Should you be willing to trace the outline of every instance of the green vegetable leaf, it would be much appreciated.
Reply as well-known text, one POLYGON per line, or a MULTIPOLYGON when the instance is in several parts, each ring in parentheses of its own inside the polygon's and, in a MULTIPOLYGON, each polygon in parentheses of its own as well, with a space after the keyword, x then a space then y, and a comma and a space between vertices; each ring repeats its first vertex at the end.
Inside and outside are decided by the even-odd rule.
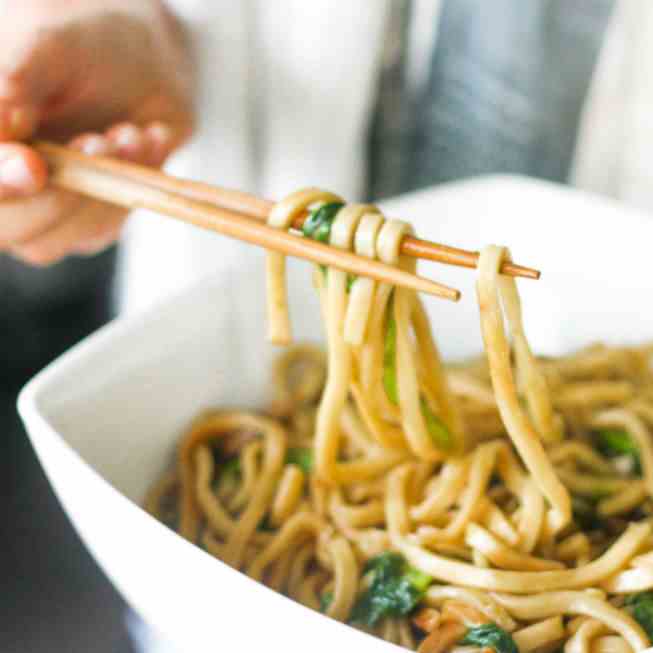
POLYGON ((214 460, 217 467, 217 471, 214 478, 213 485, 214 490, 218 490, 221 486, 225 486, 235 488, 239 481, 241 476, 241 466, 239 457, 235 456, 225 460, 222 456, 222 453, 214 451, 214 460))
MULTIPOLYGON (((394 405, 398 405, 398 392, 396 362, 396 346, 397 330, 396 321, 393 315, 393 306, 391 300, 387 309, 386 330, 384 344, 383 371, 383 384, 387 397, 394 405)), ((453 448, 453 441, 452 434, 440 418, 435 415, 430 408, 426 399, 421 395, 420 400, 420 407, 429 433, 435 444, 439 449, 447 451, 453 448)))
POLYGON ((595 433, 600 450, 607 456, 612 457, 627 455, 633 459, 635 469, 640 473, 641 469, 638 447, 631 437, 628 432, 622 429, 600 429, 595 433))
POLYGON ((220 469, 220 476, 225 479, 236 480, 240 477, 241 471, 240 459, 238 457, 234 457, 227 460, 221 464, 220 469))
POLYGON ((390 302, 387 310, 386 331, 384 343, 383 372, 383 383, 386 394, 388 398, 394 405, 398 404, 397 376, 396 369, 396 322, 392 313, 392 302, 390 302))
POLYGON ((490 647, 497 653, 519 653, 518 649, 511 635, 494 623, 488 623, 469 629, 465 637, 459 643, 463 645, 477 646, 481 648, 490 647))
POLYGON ((573 518, 576 523, 582 530, 587 531, 596 530, 602 526, 602 521, 596 510, 596 502, 588 498, 577 495, 572 495, 572 510, 573 518))
POLYGON ((645 631, 651 643, 653 643, 653 592, 643 592, 637 594, 631 595, 626 598, 624 605, 626 609, 645 631))
POLYGON ((319 599, 320 603, 320 610, 322 613, 326 613, 330 606, 332 602, 334 597, 332 592, 325 592, 320 595, 319 599))
POLYGON ((266 514, 261 520, 257 526, 257 531, 264 532, 274 532, 275 528, 271 525, 269 519, 269 515, 266 514))
POLYGON ((452 434, 440 418, 435 415, 431 410, 426 400, 422 395, 420 402, 421 411, 425 421, 427 429, 436 446, 441 450, 451 450, 454 444, 452 434))
POLYGON ((624 602, 624 606, 629 607, 636 605, 645 601, 653 601, 653 591, 646 591, 638 593, 629 595, 625 598, 624 602))
POLYGON ((411 566, 406 566, 404 573, 405 577, 410 584, 420 592, 425 592, 432 583, 433 581, 432 577, 411 566))
POLYGON ((596 433, 599 440, 599 444, 605 451, 611 455, 624 455, 622 454, 638 455, 638 449, 628 433, 621 429, 600 429, 596 433))
POLYGON ((401 555, 393 552, 387 552, 369 560, 364 570, 364 574, 369 575, 370 584, 367 590, 360 595, 352 611, 351 622, 373 626, 381 619, 386 616, 401 616, 409 614, 422 599, 425 591, 432 581, 431 577, 408 565, 401 555))
POLYGON ((286 457, 286 464, 292 464, 297 465, 306 475, 310 474, 313 467, 313 453, 311 449, 302 447, 292 447, 287 450, 286 457))
MULTIPOLYGON (((310 212, 309 216, 303 224, 302 228, 302 232, 304 236, 329 245, 332 224, 338 212, 344 205, 343 203, 333 202, 324 205, 310 212)), ((346 290, 349 294, 353 282, 358 278, 354 275, 348 274, 346 280, 346 290)), ((325 279, 328 271, 328 267, 320 264, 320 268, 325 279)))
POLYGON ((338 212, 344 205, 344 203, 334 202, 325 204, 311 212, 302 227, 302 232, 304 236, 318 241, 327 244, 329 243, 330 239, 331 226, 338 212))

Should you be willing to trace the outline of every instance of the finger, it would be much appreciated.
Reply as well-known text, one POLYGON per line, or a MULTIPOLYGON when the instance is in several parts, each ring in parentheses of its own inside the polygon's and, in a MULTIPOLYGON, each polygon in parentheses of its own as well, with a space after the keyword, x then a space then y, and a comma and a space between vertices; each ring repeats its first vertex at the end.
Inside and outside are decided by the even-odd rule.
POLYGON ((69 147, 77 150, 91 156, 111 156, 117 154, 117 149, 113 143, 105 136, 101 134, 89 132, 78 136, 69 143, 69 147))
POLYGON ((73 251, 75 253, 84 256, 90 256, 95 255, 105 250, 116 243, 120 238, 127 215, 124 218, 116 222, 114 227, 108 228, 104 236, 85 240, 77 244, 73 251))
POLYGON ((161 166, 175 147, 175 140, 173 131, 167 124, 160 122, 154 122, 145 127, 144 133, 148 143, 148 151, 146 163, 153 166, 161 166))
POLYGON ((11 248, 11 254, 35 266, 46 266, 54 263, 75 252, 81 243, 97 241, 114 238, 125 219, 125 210, 95 202, 89 202, 80 207, 78 211, 53 228, 31 240, 11 248))
POLYGON ((13 246, 27 242, 42 235, 60 223, 76 209, 82 199, 78 196, 67 192, 52 189, 48 189, 36 195, 22 199, 11 199, 0 202, 0 250, 8 251, 13 246))
POLYGON ((47 165, 40 155, 32 149, 24 145, 15 143, 0 144, 0 199, 32 195, 42 190, 47 182, 47 165))
POLYGON ((121 158, 152 166, 160 166, 174 149, 176 140, 172 129, 163 122, 155 121, 143 128, 139 127, 132 123, 120 123, 107 130, 105 137, 115 149, 115 154, 121 158))
POLYGON ((147 158, 149 143, 142 129, 131 123, 121 123, 114 126, 107 131, 105 135, 108 140, 116 149, 117 155, 121 158, 136 162, 142 162, 147 158))
MULTIPOLYGON (((90 203, 73 193, 53 189, 49 189, 30 197, 22 199, 6 199, 0 203, 0 249, 7 249, 13 246, 24 244, 42 235, 72 215, 82 204, 88 206, 90 203)), ((107 139, 100 134, 88 133, 75 138, 70 146, 92 155, 112 155, 116 150, 107 139)), ((0 145, 0 150, 11 147, 0 145)), ((2 169, 0 164, 0 175, 2 169)))
POLYGON ((131 123, 120 123, 109 128, 105 134, 90 132, 79 135, 70 141, 69 146, 90 155, 109 156, 115 155, 120 157, 154 166, 161 165, 174 148, 176 143, 173 131, 167 124, 158 121, 151 123, 142 129, 131 123))

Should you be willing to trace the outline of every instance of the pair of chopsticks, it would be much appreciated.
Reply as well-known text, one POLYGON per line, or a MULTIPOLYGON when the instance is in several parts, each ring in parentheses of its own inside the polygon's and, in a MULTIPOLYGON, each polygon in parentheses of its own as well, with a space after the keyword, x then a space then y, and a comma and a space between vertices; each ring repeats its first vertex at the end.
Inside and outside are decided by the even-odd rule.
MULTIPOLYGON (((239 191, 214 187, 207 184, 179 179, 147 167, 116 159, 89 156, 74 150, 50 143, 38 142, 33 145, 48 163, 51 175, 50 180, 55 186, 131 209, 145 208, 191 224, 270 249, 394 285, 402 286, 455 301, 461 297, 458 290, 379 262, 268 226, 265 221, 274 203, 239 191)), ((478 253, 405 236, 402 242, 401 254, 473 269, 478 263, 478 253)), ((539 271, 506 261, 500 271, 506 275, 538 279, 539 271)), ((306 214, 293 223, 293 229, 300 229, 306 214)))

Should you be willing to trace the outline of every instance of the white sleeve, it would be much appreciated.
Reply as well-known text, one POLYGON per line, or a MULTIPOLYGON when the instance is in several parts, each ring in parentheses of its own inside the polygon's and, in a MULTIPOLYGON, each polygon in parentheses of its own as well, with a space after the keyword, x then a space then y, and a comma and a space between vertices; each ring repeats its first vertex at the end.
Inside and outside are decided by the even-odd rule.
POLYGON ((333 189, 351 201, 363 194, 366 166, 364 144, 376 90, 388 14, 389 0, 361 4, 357 2, 325 0, 257 0, 257 16, 260 46, 256 85, 260 100, 259 133, 262 140, 260 168, 262 192, 265 196, 280 197, 297 187, 312 185, 333 189))
MULTIPOLYGON (((254 160, 252 156, 249 70, 252 38, 249 0, 167 0, 170 9, 180 17, 189 33, 198 74, 196 130, 191 142, 176 154, 165 167, 167 171, 178 176, 233 188, 257 192, 254 160)), ((138 210, 130 220, 123 239, 117 283, 120 308, 128 312, 142 309, 175 292, 210 272, 240 264, 260 254, 257 249, 162 216, 138 210)))
POLYGON ((653 190, 650 183, 650 162, 653 149, 653 114, 650 109, 653 102, 653 39, 653 5, 649 3, 635 3, 619 0, 616 4, 607 32, 582 115, 570 179, 571 183, 582 188, 610 196, 649 211, 653 208, 653 190))
POLYGON ((186 23, 191 23, 203 14, 203 9, 207 9, 202 5, 209 5, 209 9, 212 3, 203 2, 203 0, 164 0, 164 2, 180 19, 186 23))

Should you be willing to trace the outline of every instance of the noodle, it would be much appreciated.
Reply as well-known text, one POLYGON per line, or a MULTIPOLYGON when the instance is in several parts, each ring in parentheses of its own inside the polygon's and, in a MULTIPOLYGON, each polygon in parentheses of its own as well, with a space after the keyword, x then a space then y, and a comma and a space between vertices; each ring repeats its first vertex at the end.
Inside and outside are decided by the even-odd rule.
MULTIPOLYGON (((503 328, 499 302, 500 291, 506 310, 514 334, 520 335, 519 323, 515 323, 515 316, 520 313, 515 281, 506 277, 498 285, 498 270, 506 255, 504 250, 490 246, 483 251, 479 260, 478 296, 481 315, 481 323, 493 386, 499 410, 507 430, 526 466, 539 488, 551 504, 553 512, 552 518, 557 528, 565 527, 571 516, 571 505, 568 493, 558 478, 545 452, 538 435, 520 405, 510 365, 510 350, 503 328)), ((521 355, 517 357, 517 363, 524 367, 524 377, 535 377, 532 369, 536 362, 524 346, 521 355)), ((546 439, 554 439, 554 433, 543 434, 546 439)), ((541 392, 543 383, 538 383, 541 392)))
POLYGON ((529 653, 544 646, 556 643, 563 639, 565 634, 563 623, 561 616, 556 616, 533 624, 513 633, 514 640, 521 653, 529 653))
POLYGON ((557 592, 548 594, 544 593, 530 597, 515 597, 507 595, 496 595, 495 597, 515 618, 526 619, 540 619, 562 614, 567 615, 583 615, 591 617, 602 623, 609 629, 620 634, 631 646, 636 651, 641 651, 649 646, 648 639, 640 626, 629 616, 624 612, 599 599, 593 598, 582 592, 557 592))
MULTIPOLYGON (((284 350, 273 367, 273 396, 264 415, 229 410, 201 415, 181 439, 174 468, 166 471, 145 498, 147 511, 214 556, 314 610, 420 653, 577 653, 631 653, 650 648, 653 629, 653 573, 653 375, 649 361, 653 348, 591 346, 558 359, 537 359, 529 348, 515 280, 498 274, 502 262, 510 258, 506 249, 490 246, 480 253, 477 289, 485 356, 459 365, 442 363, 424 307, 414 292, 318 266, 314 278, 325 322, 327 351, 304 344, 284 350)), ((346 205, 335 195, 314 188, 291 194, 271 211, 269 225, 286 230, 305 210, 304 236, 412 271, 415 263, 400 256, 401 237, 412 232, 408 224, 387 219, 372 205, 346 205)), ((270 252, 267 263, 269 338, 287 344, 291 338, 283 255, 270 252)))
POLYGON ((651 533, 650 526, 643 524, 633 524, 605 554, 589 563, 582 568, 533 572, 500 571, 493 569, 480 569, 470 565, 452 560, 430 553, 423 548, 412 544, 407 538, 397 535, 392 539, 396 549, 403 553, 410 563, 419 569, 439 580, 455 583, 464 578, 466 585, 492 590, 524 594, 532 592, 534 588, 543 591, 583 587, 588 587, 608 577, 626 564, 651 533))

